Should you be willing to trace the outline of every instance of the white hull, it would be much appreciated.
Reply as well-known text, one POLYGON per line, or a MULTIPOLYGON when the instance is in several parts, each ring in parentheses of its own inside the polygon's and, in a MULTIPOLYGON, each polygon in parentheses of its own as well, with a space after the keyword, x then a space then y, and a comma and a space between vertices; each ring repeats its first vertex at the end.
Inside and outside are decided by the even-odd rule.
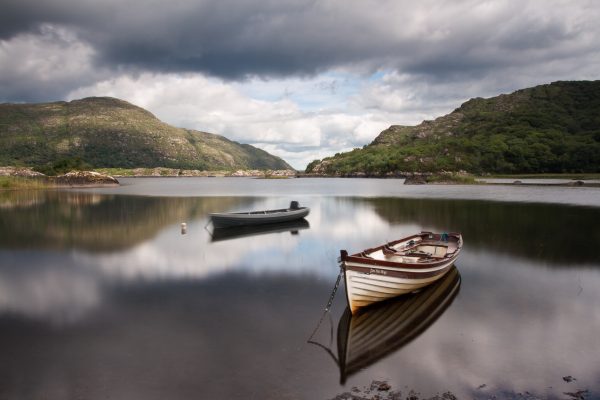
POLYGON ((456 260, 462 247, 462 237, 458 234, 445 235, 441 241, 442 235, 425 232, 350 256, 342 250, 342 264, 345 274, 346 292, 349 307, 352 313, 363 307, 408 293, 415 292, 444 277, 456 260))
MULTIPOLYGON (((437 269, 440 273, 431 277, 419 278, 398 278, 372 273, 364 273, 349 269, 346 269, 346 287, 349 304, 352 312, 355 312, 358 308, 401 295, 414 292, 440 279, 449 271, 453 261, 450 261, 437 269)), ((355 263, 348 263, 348 266, 362 266, 371 270, 372 266, 355 263)), ((386 268, 377 266, 377 270, 385 270, 386 268)))

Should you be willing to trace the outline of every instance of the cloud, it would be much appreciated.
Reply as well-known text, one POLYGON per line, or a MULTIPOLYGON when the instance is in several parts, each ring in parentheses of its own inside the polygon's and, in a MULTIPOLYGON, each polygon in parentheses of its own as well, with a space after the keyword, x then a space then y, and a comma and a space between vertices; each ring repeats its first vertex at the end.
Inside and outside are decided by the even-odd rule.
POLYGON ((600 5, 593 1, 489 1, 466 0, 450 2, 431 0, 417 2, 389 0, 360 2, 299 0, 266 1, 262 0, 175 0, 170 2, 66 0, 49 0, 37 5, 34 0, 5 0, 0 18, 0 101, 52 101, 85 93, 103 95, 111 93, 147 108, 169 123, 184 127, 205 130, 271 149, 299 168, 310 159, 368 144, 381 130, 392 124, 413 124, 447 113, 472 97, 486 97, 556 80, 599 79, 600 47, 596 39, 600 33, 600 5))
POLYGON ((81 41, 68 29, 49 25, 42 25, 37 33, 25 33, 18 35, 9 41, 0 41, 0 100, 35 101, 41 99, 60 99, 64 97, 65 92, 93 82, 106 76, 106 72, 93 66, 94 48, 81 41))
POLYGON ((431 0, 416 3, 407 1, 359 1, 350 7, 343 1, 320 2, 309 0, 262 1, 256 0, 241 2, 234 0, 204 1, 180 0, 149 5, 141 0, 133 0, 127 3, 108 0, 102 2, 55 0, 34 7, 30 1, 9 1, 3 10, 5 26, 1 31, 6 39, 28 32, 43 24, 53 24, 69 28, 99 53, 96 61, 98 65, 128 67, 157 72, 198 72, 227 79, 254 76, 272 77, 312 75, 342 66, 373 72, 381 67, 440 77, 484 72, 499 67, 544 62, 561 57, 580 57, 599 48, 594 40, 599 28, 595 24, 600 12, 595 2, 543 2, 532 0, 517 4, 503 0, 484 2, 470 0, 447 3, 431 0))
POLYGON ((302 82, 281 80, 265 82, 266 88, 262 89, 260 80, 249 80, 247 85, 240 83, 233 84, 198 74, 154 74, 146 73, 136 76, 124 75, 74 90, 67 95, 67 99, 101 95, 121 98, 151 111, 160 119, 175 126, 221 134, 233 140, 254 145, 283 158, 296 168, 303 169, 312 159, 330 155, 339 151, 352 149, 372 140, 376 134, 390 125, 389 119, 384 118, 378 113, 351 106, 345 107, 350 113, 328 108, 328 99, 318 99, 319 95, 313 95, 312 104, 321 103, 323 109, 317 112, 304 110, 295 102, 286 97, 286 87, 305 86, 313 87, 319 85, 320 79, 302 82), (270 97, 270 101, 250 97, 245 93, 250 93, 257 97, 270 97), (280 95, 275 94, 273 86, 279 87, 280 95))

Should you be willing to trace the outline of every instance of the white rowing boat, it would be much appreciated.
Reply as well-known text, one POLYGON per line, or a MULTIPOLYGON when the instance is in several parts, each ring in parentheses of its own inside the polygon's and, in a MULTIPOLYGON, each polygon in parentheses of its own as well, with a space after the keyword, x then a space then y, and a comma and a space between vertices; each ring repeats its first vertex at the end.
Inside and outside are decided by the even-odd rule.
POLYGON ((344 272, 347 298, 349 307, 352 313, 356 313, 362 307, 404 294, 414 292, 442 278, 450 269, 458 257, 463 245, 462 235, 458 233, 442 233, 423 232, 379 246, 349 256, 346 250, 342 250, 340 260, 344 272))

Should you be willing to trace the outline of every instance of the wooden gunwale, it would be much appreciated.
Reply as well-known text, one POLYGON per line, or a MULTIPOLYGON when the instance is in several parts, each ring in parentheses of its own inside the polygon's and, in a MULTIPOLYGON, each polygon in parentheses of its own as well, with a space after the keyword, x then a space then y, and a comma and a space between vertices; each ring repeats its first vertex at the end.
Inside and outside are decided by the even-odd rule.
MULTIPOLYGON (((267 210, 257 211, 237 212, 232 213, 230 214, 241 215, 253 215, 255 214, 260 215, 276 213, 280 213, 294 211, 291 209, 278 209, 274 210, 267 210)), ((294 209, 297 210, 303 209, 306 207, 301 207, 303 208, 294 209)))
POLYGON ((435 262, 407 263, 383 260, 377 260, 370 258, 352 256, 348 256, 344 261, 358 264, 377 265, 384 267, 395 268, 401 268, 403 267, 413 269, 426 269, 438 267, 456 258, 455 256, 459 253, 454 253, 452 257, 444 258, 437 258, 435 262))
POLYGON ((300 207, 296 209, 281 209, 273 210, 251 211, 243 212, 221 213, 212 213, 209 215, 214 216, 232 217, 239 216, 257 215, 259 216, 279 213, 286 214, 290 213, 291 214, 301 211, 307 210, 307 207, 300 207))
MULTIPOLYGON (((385 276, 397 278, 411 279, 428 278, 440 275, 445 273, 453 264, 449 259, 444 261, 448 263, 448 265, 442 268, 432 271, 420 272, 416 272, 393 270, 385 269, 385 276)), ((372 274, 373 268, 353 265, 347 265, 344 267, 348 270, 366 274, 372 274)), ((373 274, 380 275, 384 274, 375 273, 373 274)))
MULTIPOLYGON (((460 234, 450 233, 449 235, 456 237, 458 240, 456 249, 445 257, 429 257, 433 261, 428 261, 417 263, 401 262, 386 260, 375 259, 363 256, 363 254, 379 251, 383 251, 386 246, 390 246, 416 238, 420 238, 432 232, 423 232, 420 234, 416 234, 372 248, 366 249, 358 253, 351 255, 346 255, 341 261, 372 265, 386 266, 391 268, 404 266, 413 269, 423 269, 434 268, 443 264, 449 261, 457 258, 462 246, 460 238, 460 234)), ((443 242, 432 240, 423 240, 415 245, 419 246, 428 244, 438 246, 449 246, 443 242)), ((401 257, 403 255, 397 254, 401 257)))
POLYGON ((457 258, 459 252, 455 250, 451 257, 443 258, 431 258, 436 261, 434 262, 409 263, 375 259, 364 257, 357 255, 347 256, 343 261, 347 262, 365 264, 377 266, 384 266, 392 268, 396 268, 404 266, 408 268, 415 269, 425 269, 434 268, 438 266, 442 265, 456 258, 457 258))

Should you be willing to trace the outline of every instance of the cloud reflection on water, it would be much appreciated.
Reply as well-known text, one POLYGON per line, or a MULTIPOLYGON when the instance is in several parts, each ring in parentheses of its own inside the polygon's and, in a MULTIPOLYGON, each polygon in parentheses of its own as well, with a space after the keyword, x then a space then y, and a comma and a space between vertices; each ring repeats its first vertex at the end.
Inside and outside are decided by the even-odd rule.
MULTIPOLYGON (((599 348, 600 266, 594 252, 583 249, 573 258, 563 257, 555 250, 527 252, 519 242, 532 236, 535 244, 543 239, 531 234, 532 221, 547 224, 533 231, 554 230, 549 247, 568 245, 571 238, 586 240, 588 226, 598 213, 597 209, 559 206, 486 204, 452 200, 367 199, 339 197, 305 197, 301 202, 311 208, 310 227, 295 235, 284 232, 213 242, 205 228, 207 212, 215 207, 263 209, 289 203, 289 197, 239 198, 227 204, 221 200, 124 197, 66 203, 61 196, 29 204, 26 213, 0 210, 0 229, 0 353, 10 362, 0 367, 0 397, 21 397, 27 389, 33 398, 41 393, 62 394, 81 389, 92 397, 115 395, 131 398, 185 398, 189 395, 239 397, 252 392, 275 398, 285 392, 296 398, 327 398, 339 391, 337 367, 330 360, 303 346, 321 311, 338 271, 335 260, 341 247, 356 251, 420 229, 441 229, 440 224, 465 232, 465 248, 457 265, 462 277, 461 291, 452 305, 434 324, 411 343, 349 379, 346 388, 385 378, 395 387, 409 386, 425 393, 448 390, 468 398, 481 383, 489 390, 565 392, 562 376, 574 375, 579 386, 597 390, 600 364, 593 349, 599 348), (569 222, 584 228, 582 232, 555 230, 560 226, 569 226, 569 222), (111 250, 109 244, 128 235, 125 245, 111 250), (179 223, 188 221, 188 234, 181 236, 179 223), (107 241, 94 246, 84 237, 107 241), (21 371, 27 370, 31 381, 24 383, 21 371), (28 227, 14 225, 21 215, 28 227)), ((341 288, 333 308, 336 319, 345 304, 341 288)))
MULTIPOLYGON (((207 221, 206 210, 214 210, 218 203, 214 198, 200 199, 124 197, 117 200, 112 196, 103 199, 96 195, 62 193, 34 202, 27 201, 25 225, 13 225, 3 228, 12 230, 0 242, 5 247, 17 242, 21 245, 60 248, 67 246, 75 248, 68 252, 36 250, 33 255, 12 250, 3 257, 4 264, 14 264, 12 269, 0 268, 0 284, 9 289, 3 291, 0 304, 4 309, 16 309, 18 304, 29 304, 20 308, 27 314, 44 315, 39 311, 47 307, 51 315, 63 315, 59 308, 89 308, 101 298, 102 287, 117 284, 134 284, 138 282, 191 279, 197 280, 238 270, 260 274, 282 272, 295 275, 314 275, 326 280, 336 276, 337 270, 335 261, 341 248, 355 251, 423 229, 440 229, 440 224, 463 232, 470 250, 496 248, 504 254, 522 255, 521 246, 529 241, 527 225, 514 229, 525 220, 553 214, 553 221, 582 221, 574 211, 580 212, 587 221, 593 221, 589 214, 598 213, 593 209, 575 210, 561 206, 514 205, 449 201, 394 199, 312 198, 303 200, 311 209, 310 228, 293 235, 289 232, 244 237, 221 242, 211 242, 210 234, 204 227, 207 221), (125 236, 126 247, 117 250, 96 252, 125 236), (82 237, 97 239, 92 252, 87 251, 89 241, 80 242, 82 237), (179 221, 188 221, 188 234, 180 235, 179 221), (505 217, 521 213, 523 218, 500 223, 505 217), (16 272, 16 264, 28 265, 16 272), (518 238, 519 230, 525 233, 522 239, 518 238), (42 224, 31 217, 43 218, 42 224), (36 289, 15 290, 16 287, 36 289), (115 236, 110 231, 122 231, 115 236)), ((279 198, 262 199, 238 198, 236 203, 219 202, 227 208, 247 209, 275 208, 288 200, 279 198)), ((544 254, 562 254, 550 245, 543 255, 533 245, 531 256, 544 260, 544 254)), ((558 244, 568 238, 552 227, 551 232, 542 226, 540 232, 550 233, 558 244)), ((3 211, 3 216, 15 217, 15 210, 3 211)), ((576 254, 575 261, 586 255, 585 248, 576 254)), ((589 262, 594 263, 596 252, 592 250, 589 254, 589 262)), ((569 236, 588 233, 583 229, 579 232, 568 232, 569 236)), ((81 313, 67 311, 68 316, 81 313)))
POLYGON ((0 316, 4 313, 51 321, 56 324, 73 323, 84 317, 102 301, 103 291, 97 275, 78 267, 71 257, 62 255, 43 252, 33 252, 26 254, 12 252, 0 251, 0 258, 2 262, 0 269, 0 316))
MULTIPOLYGON (((598 389, 597 385, 600 374, 600 364, 595 349, 600 347, 600 316, 597 312, 600 297, 595 289, 600 286, 600 276, 596 271, 588 269, 566 270, 551 273, 528 261, 499 254, 479 254, 465 251, 458 266, 463 278, 461 292, 453 305, 434 326, 402 351, 364 372, 363 382, 367 376, 385 377, 399 385, 408 382, 419 382, 418 387, 427 393, 429 387, 445 387, 440 382, 453 382, 447 388, 467 396, 466 388, 474 389, 485 383, 489 394, 502 390, 536 393, 553 388, 550 392, 559 396, 561 389, 574 389, 561 380, 564 375, 577 376, 577 387, 598 389), (579 281, 583 282, 584 288, 580 293, 579 281)), ((356 384, 361 381, 360 377, 349 383, 356 384)))

